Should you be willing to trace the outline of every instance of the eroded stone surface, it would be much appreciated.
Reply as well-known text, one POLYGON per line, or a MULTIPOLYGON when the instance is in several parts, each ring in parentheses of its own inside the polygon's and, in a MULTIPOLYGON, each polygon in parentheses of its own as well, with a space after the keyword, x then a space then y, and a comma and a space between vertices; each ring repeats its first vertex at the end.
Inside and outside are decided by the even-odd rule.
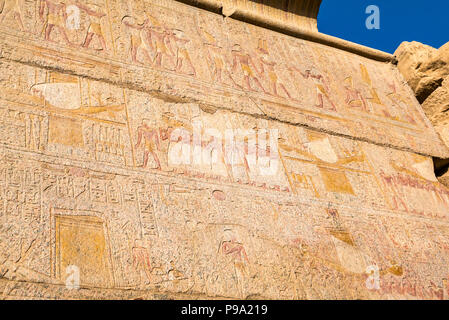
POLYGON ((69 3, 81 12, 80 29, 69 29, 54 1, 47 1, 23 2, 19 8, 7 1, 10 11, 3 10, 0 41, 0 251, 0 291, 3 298, 76 298, 159 299, 176 298, 357 299, 448 298, 449 230, 449 190, 436 180, 431 155, 447 155, 447 150, 394 66, 283 35, 170 1, 147 2, 113 0, 69 3), (231 128, 241 142, 264 136, 277 138, 269 148, 260 144, 253 150, 238 145, 231 148, 237 162, 229 164, 221 144, 231 128), (80 276, 80 289, 70 288, 76 269, 80 276), (370 271, 379 272, 379 288, 372 286, 370 271))
POLYGON ((399 62, 398 67, 412 89, 413 89, 425 112, 446 144, 449 144, 449 136, 447 132, 449 101, 448 91, 449 71, 449 43, 438 49, 416 42, 403 42, 395 53, 399 62))

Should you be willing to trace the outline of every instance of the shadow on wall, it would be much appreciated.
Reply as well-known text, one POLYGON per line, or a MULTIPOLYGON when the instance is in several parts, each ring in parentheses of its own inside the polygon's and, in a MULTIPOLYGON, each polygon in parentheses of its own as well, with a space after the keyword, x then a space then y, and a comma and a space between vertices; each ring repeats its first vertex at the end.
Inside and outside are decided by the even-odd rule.
POLYGON ((251 2, 261 4, 285 11, 297 14, 299 15, 316 19, 321 5, 322 0, 248 0, 251 2))
POLYGON ((435 174, 440 183, 441 183, 446 186, 449 187, 449 159, 447 159, 433 158, 435 174))

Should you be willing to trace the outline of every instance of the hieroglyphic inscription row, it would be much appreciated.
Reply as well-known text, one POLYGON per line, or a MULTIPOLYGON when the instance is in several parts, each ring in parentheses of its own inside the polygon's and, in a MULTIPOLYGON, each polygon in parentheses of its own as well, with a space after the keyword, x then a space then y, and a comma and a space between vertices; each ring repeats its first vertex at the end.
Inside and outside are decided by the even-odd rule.
MULTIPOLYGON (((67 277, 66 268, 76 264, 80 269, 82 288, 96 290, 102 288, 156 290, 168 293, 200 294, 211 297, 308 298, 410 298, 439 299, 448 298, 447 267, 449 260, 448 224, 434 219, 422 218, 379 209, 371 209, 323 201, 306 201, 287 193, 280 194, 249 187, 213 184, 181 178, 161 177, 151 173, 137 175, 131 170, 117 174, 64 164, 65 160, 36 161, 24 152, 1 149, 0 157, 1 278, 35 283, 64 284, 67 277), (368 266, 378 266, 381 280, 380 290, 368 290, 365 284, 368 277, 366 270, 368 266)), ((37 288, 20 294, 31 297, 44 297, 52 292, 37 288)), ((2 295, 13 298, 20 286, 7 286, 2 295)), ((74 293, 60 285, 55 297, 62 297, 74 293)), ((126 290, 117 295, 122 298, 131 297, 134 291, 126 290)))
POLYGON ((97 166, 109 165, 115 168, 131 168, 143 173, 150 172, 174 176, 181 175, 214 183, 222 183, 255 187, 262 191, 296 194, 300 197, 309 197, 402 211, 425 216, 447 217, 447 190, 440 186, 434 175, 431 159, 410 153, 390 150, 387 154, 384 148, 353 140, 334 137, 320 132, 209 108, 193 103, 167 102, 148 94, 82 78, 10 62, 3 62, 0 69, 6 71, 0 75, 2 95, 0 109, 0 143, 12 149, 32 152, 68 160, 87 161, 97 166), (230 163, 225 149, 229 148, 225 140, 227 132, 234 132, 235 140, 256 139, 263 131, 274 145, 259 146, 253 155, 244 147, 234 146, 233 151, 238 161, 230 163), (193 159, 199 153, 201 161, 178 161, 186 152, 188 160, 193 159), (272 167, 274 171, 268 175, 261 172, 261 163, 266 167, 272 167), (6 70, 14 68, 18 73, 12 80, 6 70), (269 136, 274 137, 272 130, 277 130, 277 140, 271 141, 269 136), (253 129, 249 136, 238 132, 253 129), (175 133, 182 128, 183 134, 175 133), (254 154, 257 159, 250 161, 254 154))
POLYGON ((1 297, 77 297, 64 286, 78 268, 82 293, 101 291, 101 297, 131 298, 138 292, 234 298, 419 298, 448 299, 449 229, 449 191, 436 180, 431 158, 396 149, 403 148, 430 155, 445 155, 445 150, 416 101, 392 66, 234 21, 171 1, 82 0, 2 0, 0 18, 0 285, 1 297), (370 268, 379 272, 380 282, 377 288, 367 286, 370 268), (244 143, 226 145, 228 132, 244 143), (270 146, 260 143, 259 137, 272 138, 270 146), (355 139, 332 135, 324 132, 337 132, 355 139), (308 129, 293 125, 297 123, 308 124, 308 129), (258 141, 252 150, 249 141, 258 141))
POLYGON ((2 56, 45 64, 52 62, 52 66, 110 81, 130 83, 145 90, 159 90, 205 101, 223 108, 238 108, 242 104, 251 111, 256 103, 258 111, 285 121, 305 123, 311 126, 413 150, 421 153, 442 156, 448 153, 397 71, 388 64, 377 62, 320 45, 293 38, 209 13, 169 0, 155 2, 139 0, 126 1, 112 0, 83 1, 77 0, 62 2, 51 0, 24 1, 6 0, 0 16, 0 26, 4 32, 2 36, 2 56), (16 49, 9 53, 8 44, 16 49), (29 42, 16 44, 27 38, 29 42), (387 129, 390 135, 382 134, 387 129))
MULTIPOLYGON (((79 266, 82 288, 114 288, 203 295, 208 297, 261 298, 448 298, 447 289, 449 190, 437 183, 430 158, 293 126, 195 104, 164 100, 159 97, 106 83, 2 60, 0 73, 2 96, 0 102, 0 252, 0 274, 2 278, 58 285, 57 298, 68 294, 63 285, 67 279, 67 266, 79 266), (207 145, 216 140, 221 141, 227 129, 278 130, 276 157, 272 148, 262 148, 266 165, 279 162, 273 175, 261 175, 260 168, 249 161, 250 153, 243 148, 233 150, 241 162, 229 164, 219 148, 207 149, 207 145), (192 159, 199 145, 218 161, 174 164, 168 159, 182 150, 190 150, 192 159), (366 285, 368 266, 378 266, 381 280, 380 290, 369 290, 366 285), (173 133, 180 128, 192 139, 173 139, 173 133), (193 139, 200 132, 200 141, 193 139), (6 70, 16 70, 12 76, 6 70)), ((12 284, 2 291, 5 298, 17 295, 40 296, 51 293, 37 286, 27 292, 12 284)), ((124 290, 117 294, 125 299, 134 291, 124 290)))

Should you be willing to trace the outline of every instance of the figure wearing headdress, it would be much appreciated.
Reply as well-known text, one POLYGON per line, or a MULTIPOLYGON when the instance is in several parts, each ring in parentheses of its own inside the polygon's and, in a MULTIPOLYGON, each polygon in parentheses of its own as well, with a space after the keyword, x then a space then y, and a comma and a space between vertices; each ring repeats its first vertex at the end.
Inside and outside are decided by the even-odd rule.
POLYGON ((235 72, 237 71, 237 67, 239 66, 243 74, 243 80, 244 88, 250 90, 254 90, 251 86, 250 80, 253 80, 256 85, 262 92, 266 93, 266 92, 262 85, 257 77, 256 72, 259 76, 261 74, 255 65, 250 55, 244 52, 239 44, 235 44, 232 50, 233 62, 232 67, 232 71, 235 72))
POLYGON ((261 73, 267 72, 268 79, 271 85, 272 93, 276 96, 280 96, 277 88, 280 87, 287 96, 288 98, 292 98, 290 94, 284 85, 279 80, 275 70, 276 62, 269 60, 269 54, 267 42, 266 40, 259 39, 259 42, 257 50, 261 67, 261 73))
POLYGON ((310 79, 314 82, 316 90, 317 102, 315 106, 324 110, 325 106, 325 99, 329 103, 331 107, 329 109, 333 111, 337 111, 334 103, 330 95, 330 91, 329 86, 325 77, 314 67, 307 69, 304 73, 296 67, 292 67, 297 71, 306 79, 310 79))
POLYGON ((379 106, 380 106, 380 115, 381 115, 388 118, 394 118, 386 108, 379 96, 375 87, 374 89, 367 67, 362 64, 360 64, 360 69, 363 82, 368 88, 368 90, 370 93, 371 97, 367 97, 366 100, 371 104, 372 108, 371 108, 373 112, 377 112, 373 104, 379 106))
POLYGON ((189 54, 188 50, 186 46, 191 40, 187 39, 183 31, 178 29, 172 31, 170 39, 173 40, 176 50, 176 61, 175 72, 183 72, 183 65, 187 65, 190 70, 189 74, 196 76, 196 71, 189 54))
POLYGON ((137 57, 139 49, 141 50, 149 61, 152 62, 153 60, 150 55, 150 52, 154 52, 154 49, 152 45, 150 29, 149 28, 149 19, 147 18, 141 23, 136 23, 134 24, 127 20, 125 16, 122 20, 123 24, 130 28, 131 32, 131 55, 132 61, 136 63, 140 63, 137 57))
POLYGON ((138 136, 136 145, 136 149, 139 148, 142 142, 142 137, 144 140, 144 155, 142 168, 146 168, 147 166, 150 153, 157 165, 157 169, 161 169, 161 164, 159 159, 156 153, 156 150, 160 150, 160 145, 159 130, 152 125, 154 124, 151 120, 145 119, 142 121, 142 125, 138 127, 137 132, 138 130, 138 136))
POLYGON ((225 256, 230 257, 236 269, 242 272, 242 273, 246 273, 246 265, 250 263, 245 249, 243 244, 237 240, 237 238, 233 231, 229 229, 226 229, 220 243, 219 252, 225 256))

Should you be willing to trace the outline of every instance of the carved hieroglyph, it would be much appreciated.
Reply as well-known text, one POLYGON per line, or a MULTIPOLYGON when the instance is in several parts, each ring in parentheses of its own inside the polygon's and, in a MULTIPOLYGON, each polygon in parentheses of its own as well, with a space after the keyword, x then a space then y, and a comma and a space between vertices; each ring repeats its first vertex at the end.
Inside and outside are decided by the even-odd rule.
POLYGON ((0 17, 0 246, 0 292, 3 298, 260 298, 301 299, 448 298, 449 228, 449 190, 438 183, 433 173, 432 156, 446 157, 447 151, 394 66, 229 19, 173 1, 66 1, 45 0, 41 1, 6 1, 0 17), (272 149, 259 146, 253 154, 241 148, 234 150, 239 162, 229 164, 222 149, 213 147, 213 142, 221 142, 229 130, 251 130, 258 135, 278 129, 276 158, 272 149), (380 287, 374 290, 367 285, 370 267, 380 271, 380 287), (74 265, 79 272, 79 290, 66 286, 74 265), (186 153, 189 159, 216 159, 213 163, 205 161, 173 162, 173 158, 186 153), (268 176, 252 159, 276 169, 268 176), (178 130, 190 139, 173 139, 178 130))

